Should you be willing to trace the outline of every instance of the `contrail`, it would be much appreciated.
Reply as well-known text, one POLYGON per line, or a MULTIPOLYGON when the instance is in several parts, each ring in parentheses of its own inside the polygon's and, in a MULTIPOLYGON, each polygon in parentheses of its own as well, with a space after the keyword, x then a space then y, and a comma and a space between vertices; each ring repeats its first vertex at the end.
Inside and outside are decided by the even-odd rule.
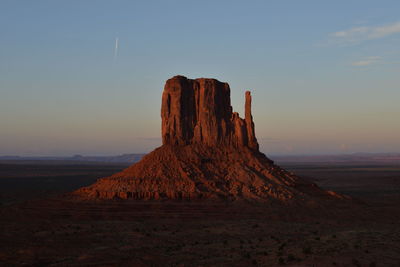
POLYGON ((115 40, 114 56, 114 61, 115 63, 118 54, 119 40, 119 39, 117 36, 115 40))

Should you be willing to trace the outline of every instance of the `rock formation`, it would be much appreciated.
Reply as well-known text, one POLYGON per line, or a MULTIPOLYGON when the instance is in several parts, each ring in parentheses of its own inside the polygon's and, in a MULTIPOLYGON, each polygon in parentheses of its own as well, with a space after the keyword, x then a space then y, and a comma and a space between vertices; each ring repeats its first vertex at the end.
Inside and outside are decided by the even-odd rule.
POLYGON ((161 114, 162 122, 162 139, 163 145, 147 155, 139 162, 134 164, 126 169, 109 177, 100 179, 93 185, 79 189, 74 193, 82 197, 106 199, 116 198, 149 199, 197 199, 201 198, 246 199, 265 201, 278 200, 282 201, 299 200, 308 200, 316 198, 330 198, 341 197, 332 192, 325 191, 276 165, 261 152, 255 134, 255 129, 251 111, 251 94, 248 90, 245 94, 245 119, 240 118, 238 112, 233 112, 230 101, 230 89, 228 84, 212 79, 203 78, 192 80, 182 76, 176 76, 166 81, 162 98, 161 114))
POLYGON ((222 83, 214 79, 202 79, 191 80, 180 75, 168 80, 165 86, 162 99, 161 115, 162 119, 162 133, 163 145, 192 145, 197 144, 211 146, 233 146, 237 148, 245 146, 258 151, 258 144, 254 132, 254 125, 251 113, 251 96, 250 92, 246 91, 245 120, 241 119, 237 113, 233 113, 230 101, 230 89, 228 83, 222 83))

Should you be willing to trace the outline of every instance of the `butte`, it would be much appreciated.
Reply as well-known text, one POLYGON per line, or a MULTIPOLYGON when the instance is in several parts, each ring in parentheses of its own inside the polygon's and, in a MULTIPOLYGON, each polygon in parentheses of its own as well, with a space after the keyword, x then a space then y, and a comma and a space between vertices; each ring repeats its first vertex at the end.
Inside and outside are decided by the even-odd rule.
POLYGON ((344 197, 333 192, 323 190, 313 183, 305 180, 281 168, 259 151, 259 146, 255 134, 255 128, 251 111, 251 92, 245 91, 245 115, 243 120, 237 112, 233 112, 230 99, 230 88, 228 84, 209 78, 189 79, 183 76, 176 76, 166 81, 162 97, 161 115, 162 121, 162 145, 126 169, 109 177, 99 179, 92 185, 78 189, 74 194, 87 199, 134 199, 149 200, 172 199, 213 199, 292 202, 335 199, 344 197))

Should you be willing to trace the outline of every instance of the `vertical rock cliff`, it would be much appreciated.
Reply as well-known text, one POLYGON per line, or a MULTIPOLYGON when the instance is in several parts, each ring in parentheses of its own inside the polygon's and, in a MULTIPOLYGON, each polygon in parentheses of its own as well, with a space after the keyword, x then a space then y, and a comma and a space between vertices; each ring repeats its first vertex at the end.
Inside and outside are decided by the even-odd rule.
POLYGON ((82 197, 106 199, 116 198, 149 199, 193 199, 212 198, 236 200, 243 199, 262 201, 299 201, 312 200, 316 198, 338 198, 336 194, 322 190, 312 183, 306 181, 276 165, 259 151, 251 109, 252 96, 248 90, 245 94, 245 110, 244 119, 240 118, 238 113, 232 111, 229 85, 214 79, 188 79, 182 76, 176 76, 166 81, 162 97, 161 115, 162 123, 162 141, 163 145, 147 155, 139 162, 134 164, 121 172, 105 178, 100 179, 93 185, 79 189, 74 193, 82 197))
POLYGON ((228 84, 220 82, 214 79, 200 79, 192 80, 182 76, 175 76, 167 81, 163 91, 161 112, 162 122, 162 137, 164 145, 178 145, 201 144, 211 146, 221 145, 224 146, 244 146, 258 151, 258 144, 255 137, 254 124, 251 112, 251 95, 249 91, 246 92, 245 119, 241 119, 237 113, 233 113, 230 101, 230 89, 228 84))

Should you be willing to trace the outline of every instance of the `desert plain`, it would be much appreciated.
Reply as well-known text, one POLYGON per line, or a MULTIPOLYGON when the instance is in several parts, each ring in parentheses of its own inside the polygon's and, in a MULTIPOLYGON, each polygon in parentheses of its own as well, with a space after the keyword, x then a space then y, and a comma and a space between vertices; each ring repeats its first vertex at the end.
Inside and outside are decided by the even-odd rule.
POLYGON ((70 192, 93 183, 100 177, 108 176, 127 167, 128 163, 58 161, 1 161, 0 168, 1 219, 0 224, 0 265, 5 266, 372 266, 400 266, 400 164, 396 161, 334 161, 323 158, 319 161, 303 159, 277 158, 278 164, 288 170, 315 183, 323 189, 331 190, 352 197, 351 204, 324 210, 241 201, 133 200, 82 200, 74 198, 70 192))

